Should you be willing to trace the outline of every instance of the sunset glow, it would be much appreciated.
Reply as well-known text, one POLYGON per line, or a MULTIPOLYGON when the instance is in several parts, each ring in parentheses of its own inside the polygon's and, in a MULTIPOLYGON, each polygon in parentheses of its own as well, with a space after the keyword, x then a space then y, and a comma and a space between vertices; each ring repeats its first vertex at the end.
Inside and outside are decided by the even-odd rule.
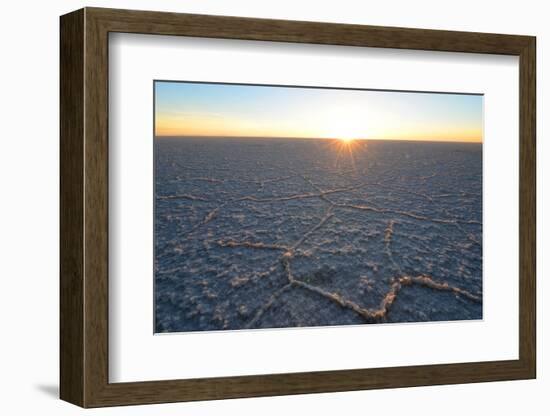
POLYGON ((155 133, 156 137, 177 136, 205 136, 316 138, 337 139, 345 143, 360 139, 481 142, 483 133, 483 96, 475 94, 455 94, 309 88, 203 83, 155 81, 155 133))
POLYGON ((341 137, 338 139, 344 143, 348 144, 352 142, 353 142, 354 139, 350 137, 341 137))

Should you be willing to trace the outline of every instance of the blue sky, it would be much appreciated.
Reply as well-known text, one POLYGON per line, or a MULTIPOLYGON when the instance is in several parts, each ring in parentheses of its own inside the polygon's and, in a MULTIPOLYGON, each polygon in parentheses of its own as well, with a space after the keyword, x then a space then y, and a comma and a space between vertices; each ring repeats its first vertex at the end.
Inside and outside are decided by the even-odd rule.
POLYGON ((373 139, 466 141, 480 142, 482 138, 482 116, 483 97, 479 95, 447 94, 407 92, 305 88, 247 85, 156 81, 155 86, 155 120, 157 136, 232 136, 373 139))

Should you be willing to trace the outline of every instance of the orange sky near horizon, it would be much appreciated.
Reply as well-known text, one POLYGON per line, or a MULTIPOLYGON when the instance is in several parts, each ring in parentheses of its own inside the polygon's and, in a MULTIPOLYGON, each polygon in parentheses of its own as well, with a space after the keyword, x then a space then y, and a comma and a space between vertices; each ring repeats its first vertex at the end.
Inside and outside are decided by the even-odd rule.
POLYGON ((311 88, 156 81, 155 86, 155 133, 156 137, 179 136, 210 137, 215 136, 260 137, 326 138, 391 140, 482 142, 483 128, 483 96, 470 94, 454 94, 311 88))

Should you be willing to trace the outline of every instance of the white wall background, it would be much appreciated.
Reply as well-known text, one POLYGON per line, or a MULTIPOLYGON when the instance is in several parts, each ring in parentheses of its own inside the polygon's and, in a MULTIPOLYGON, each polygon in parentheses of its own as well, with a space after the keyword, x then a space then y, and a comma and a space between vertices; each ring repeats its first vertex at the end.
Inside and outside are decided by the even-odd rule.
POLYGON ((421 0, 382 1, 372 2, 346 0, 330 1, 279 0, 275 1, 233 0, 224 2, 213 0, 162 0, 82 1, 54 0, 46 2, 5 2, 0 18, 1 83, 0 96, 1 116, 0 187, 2 194, 0 217, 1 288, 0 293, 0 414, 41 414, 72 415, 85 411, 58 400, 58 89, 59 85, 58 16, 84 6, 96 6, 303 20, 536 35, 538 43, 538 260, 538 310, 539 356, 537 380, 328 394, 324 394, 90 410, 88 414, 117 415, 187 415, 233 414, 258 415, 301 414, 380 413, 417 415, 522 414, 543 415, 549 411, 550 363, 545 354, 549 330, 543 331, 549 311, 544 305, 550 298, 544 279, 549 263, 543 259, 544 247, 550 236, 550 226, 542 217, 543 211, 549 209, 548 191, 543 192, 543 185, 549 179, 550 148, 543 129, 545 104, 550 98, 550 90, 545 63, 550 55, 550 29, 545 2, 533 0, 514 1, 478 1, 465 0, 449 2, 421 0))

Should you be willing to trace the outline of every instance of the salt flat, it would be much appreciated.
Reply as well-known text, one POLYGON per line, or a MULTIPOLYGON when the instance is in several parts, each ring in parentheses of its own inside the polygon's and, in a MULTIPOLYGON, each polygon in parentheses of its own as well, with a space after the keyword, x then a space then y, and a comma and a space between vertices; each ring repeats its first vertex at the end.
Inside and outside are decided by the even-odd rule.
POLYGON ((358 140, 348 143, 336 140, 309 139, 227 138, 155 138, 155 319, 157 332, 167 332, 408 322, 482 319, 482 145, 469 143, 367 141, 358 140))

